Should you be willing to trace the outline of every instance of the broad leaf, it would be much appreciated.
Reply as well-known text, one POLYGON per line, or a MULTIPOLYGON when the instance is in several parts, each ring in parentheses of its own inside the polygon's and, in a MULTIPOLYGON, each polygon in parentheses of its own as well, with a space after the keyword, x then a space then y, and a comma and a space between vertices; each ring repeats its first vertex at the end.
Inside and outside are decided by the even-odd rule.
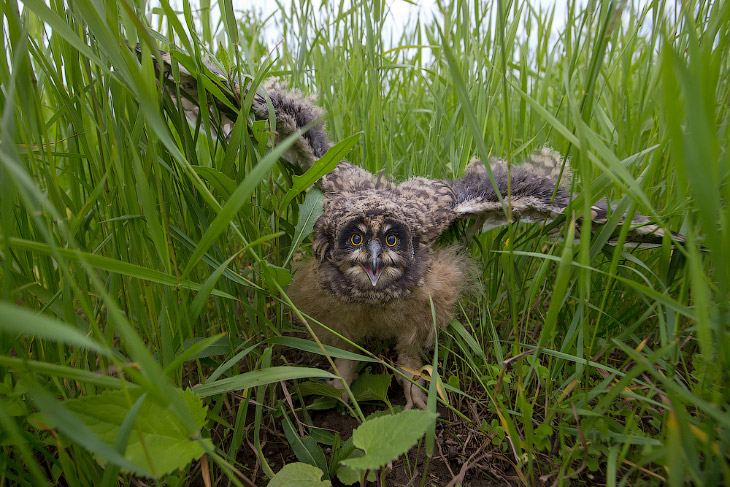
POLYGON ((299 391, 303 397, 314 395, 334 398, 337 399, 341 397, 343 390, 321 382, 307 381, 309 382, 299 383, 299 391))
POLYGON ((288 269, 268 263, 264 261, 260 261, 261 270, 269 288, 273 290, 278 289, 277 285, 283 288, 287 286, 293 280, 290 272, 288 269))
POLYGON ((348 458, 341 463, 360 470, 373 470, 381 468, 389 462, 394 460, 414 446, 428 428, 437 418, 437 414, 419 410, 406 410, 396 414, 367 420, 353 432, 353 445, 365 451, 365 456, 358 458, 348 458))
POLYGON ((324 453, 317 443, 315 439, 310 436, 301 437, 295 430, 288 416, 284 415, 284 420, 282 424, 287 440, 292 449, 296 455, 298 460, 305 463, 319 468, 324 471, 328 467, 324 453))
MULTIPOLYGON (((183 467, 204 454, 206 450, 200 442, 206 443, 209 449, 214 448, 210 439, 193 440, 183 424, 169 407, 164 407, 149 396, 140 407, 135 420, 136 427, 132 428, 124 453, 124 458, 144 471, 151 472, 158 477, 183 467)), ((63 403, 67 410, 74 414, 85 426, 107 444, 114 444, 121 426, 134 403, 144 392, 142 388, 133 387, 123 391, 108 391, 98 395, 68 400, 63 403)), ((191 391, 176 390, 199 428, 205 425, 206 409, 199 398, 191 391)))
POLYGON ((357 401, 382 401, 387 403, 387 393, 393 376, 389 374, 374 374, 364 373, 352 384, 351 389, 357 401))
POLYGON ((267 487, 331 487, 332 483, 328 480, 321 480, 323 473, 320 469, 304 463, 292 463, 284 466, 272 479, 267 485, 267 487))
MULTIPOLYGON (((336 473, 337 480, 346 485, 352 485, 361 481, 363 472, 347 465, 341 464, 336 473)), ((347 458, 349 459, 360 458, 365 454, 360 450, 354 449, 347 458)), ((370 482, 376 482, 376 472, 372 470, 368 472, 367 480, 370 482)))

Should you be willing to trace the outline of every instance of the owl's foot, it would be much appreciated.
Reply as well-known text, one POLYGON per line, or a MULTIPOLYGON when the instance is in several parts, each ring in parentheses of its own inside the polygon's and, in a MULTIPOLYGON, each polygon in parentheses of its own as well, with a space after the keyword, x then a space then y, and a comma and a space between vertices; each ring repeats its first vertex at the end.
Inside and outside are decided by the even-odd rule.
MULTIPOLYGON (((336 379, 331 379, 326 382, 326 384, 332 387, 334 387, 338 389, 344 389, 344 386, 342 380, 338 378, 334 378, 336 379)), ((360 376, 358 374, 354 374, 350 379, 343 377, 347 382, 348 384, 349 385, 360 376)))
POLYGON ((404 378, 399 378, 403 389, 406 400, 405 410, 412 409, 414 405, 419 408, 425 410, 427 406, 427 396, 421 388, 404 378))
MULTIPOLYGON (((345 389, 343 382, 344 379, 348 386, 358 377, 356 370, 358 362, 350 360, 338 358, 335 361, 336 368, 341 378, 332 379, 327 382, 327 384, 338 389, 345 389)), ((347 392, 342 392, 342 400, 347 403, 349 399, 347 392)))
MULTIPOLYGON (((329 386, 335 387, 337 389, 343 390, 341 397, 344 402, 349 402, 349 397, 346 391, 344 391, 344 385, 341 379, 331 379, 326 382, 329 386)), ((358 374, 356 372, 352 377, 344 379, 348 381, 348 386, 355 380, 358 378, 358 374)))

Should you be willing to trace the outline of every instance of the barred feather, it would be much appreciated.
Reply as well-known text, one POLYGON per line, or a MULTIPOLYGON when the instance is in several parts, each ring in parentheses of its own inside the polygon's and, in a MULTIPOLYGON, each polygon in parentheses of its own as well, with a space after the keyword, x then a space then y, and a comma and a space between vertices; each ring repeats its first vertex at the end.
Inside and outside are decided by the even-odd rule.
POLYGON ((501 160, 493 160, 490 165, 496 186, 503 200, 501 203, 486 169, 481 161, 474 159, 467 168, 463 178, 452 182, 457 196, 455 211, 459 216, 474 216, 484 220, 485 230, 508 224, 508 213, 514 221, 536 222, 553 220, 563 212, 570 200, 569 182, 570 176, 570 166, 563 160, 559 153, 549 148, 545 148, 530 155, 524 163, 512 166, 509 174, 506 162, 501 160))
MULTIPOLYGON (((445 181, 415 178, 398 185, 380 175, 376 176, 343 160, 317 183, 329 199, 344 195, 376 191, 392 201, 404 201, 402 206, 409 207, 416 200, 423 200, 431 214, 419 216, 425 240, 431 242, 456 219, 474 217, 481 221, 483 231, 508 224, 510 215, 512 221, 549 224, 562 215, 572 199, 570 188, 571 173, 569 165, 557 151, 546 147, 529 155, 527 160, 508 169, 507 163, 499 158, 489 162, 495 186, 483 163, 476 159, 471 161, 460 179, 445 181)), ((304 126, 312 125, 284 156, 285 160, 306 170, 318 159, 323 156, 331 145, 323 122, 324 110, 297 91, 288 89, 277 81, 269 80, 254 94, 251 110, 257 120, 269 120, 269 109, 273 110, 277 144, 304 126)), ((238 83, 211 64, 206 63, 210 81, 221 89, 214 95, 209 93, 208 98, 212 103, 206 112, 212 121, 213 136, 219 136, 215 128, 220 128, 222 137, 229 138, 248 88, 241 89, 238 83), (216 98, 222 93, 226 100, 216 98)), ((163 66, 155 66, 163 72, 167 90, 174 103, 181 105, 188 120, 195 125, 201 116, 198 92, 199 79, 179 64, 180 81, 176 85, 172 78, 172 53, 160 51, 163 66)), ((632 220, 626 246, 655 246, 661 244, 665 231, 638 213, 632 220)), ((595 227, 605 224, 611 211, 603 200, 592 207, 592 221, 595 227)), ((671 232, 674 242, 684 243, 684 236, 671 232)))
MULTIPOLYGON (((493 160, 490 165, 495 181, 505 205, 511 205, 510 213, 500 201, 485 167, 479 160, 472 160, 462 178, 452 183, 458 199, 454 211, 462 217, 474 217, 482 221, 482 232, 509 224, 508 213, 515 222, 550 224, 563 215, 573 196, 570 191, 571 170, 569 165, 558 152, 548 147, 529 155, 525 162, 512 166, 509 177, 506 163, 501 160, 493 160)), ((642 215, 636 214, 632 220, 625 245, 633 247, 653 247, 661 244, 666 231, 642 215)), ((599 227, 607 222, 614 208, 610 209, 604 199, 591 208, 591 220, 594 226, 599 227)), ((671 231, 675 243, 683 243, 685 238, 681 235, 671 231)))
MULTIPOLYGON (((251 110, 257 120, 269 120, 269 101, 274 113, 275 123, 276 144, 280 142, 303 127, 312 125, 304 134, 283 156, 285 160, 306 170, 330 148, 330 144, 323 120, 325 113, 312 99, 295 90, 290 90, 275 80, 269 80, 254 94, 251 110)), ((207 97, 212 103, 207 111, 211 121, 211 135, 216 138, 219 134, 229 140, 236 119, 242 106, 241 100, 246 96, 249 86, 244 86, 242 91, 238 82, 223 73, 212 64, 206 62, 205 66, 213 76, 208 78, 215 85, 221 88, 216 94, 208 92, 207 97), (226 100, 218 99, 222 92, 226 100), (231 106, 237 109, 232 111, 231 106)), ((166 82, 166 89, 175 104, 182 107, 188 121, 192 124, 197 124, 200 116, 200 105, 198 87, 200 80, 178 62, 180 82, 174 83, 172 72, 172 58, 175 54, 161 51, 159 55, 164 65, 155 67, 162 72, 166 82), (181 91, 178 101, 177 90, 181 91)), ((138 45, 137 52, 142 53, 138 45)), ((207 74, 201 73, 201 77, 207 74)))

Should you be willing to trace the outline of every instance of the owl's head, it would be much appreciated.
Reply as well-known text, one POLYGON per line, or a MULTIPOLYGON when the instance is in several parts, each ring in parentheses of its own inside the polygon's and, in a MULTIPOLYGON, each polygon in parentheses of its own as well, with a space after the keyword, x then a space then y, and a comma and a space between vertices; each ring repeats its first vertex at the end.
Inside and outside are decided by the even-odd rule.
POLYGON ((420 244, 421 240, 417 227, 399 202, 384 192, 374 191, 370 194, 360 194, 355 198, 335 198, 328 201, 322 214, 315 227, 316 236, 314 244, 315 255, 320 259, 320 283, 344 300, 359 302, 369 302, 386 301, 400 296, 418 284, 427 265, 424 258, 429 250, 420 244))

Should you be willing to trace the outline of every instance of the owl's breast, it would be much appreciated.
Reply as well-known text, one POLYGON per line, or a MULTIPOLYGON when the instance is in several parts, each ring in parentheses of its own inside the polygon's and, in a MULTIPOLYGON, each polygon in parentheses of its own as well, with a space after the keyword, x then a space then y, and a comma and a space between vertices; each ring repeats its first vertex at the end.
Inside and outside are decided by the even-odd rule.
POLYGON ((431 301, 435 307, 437 324, 444 327, 451 321, 458 299, 474 284, 476 264, 456 246, 434 250, 429 257, 429 264, 419 281, 405 289, 389 288, 364 291, 357 287, 353 287, 334 264, 310 259, 296 266, 293 281, 289 286, 288 295, 300 310, 333 328, 351 330, 347 334, 354 338, 369 336, 385 337, 398 335, 398 330, 420 328, 427 331, 433 329, 431 301))

